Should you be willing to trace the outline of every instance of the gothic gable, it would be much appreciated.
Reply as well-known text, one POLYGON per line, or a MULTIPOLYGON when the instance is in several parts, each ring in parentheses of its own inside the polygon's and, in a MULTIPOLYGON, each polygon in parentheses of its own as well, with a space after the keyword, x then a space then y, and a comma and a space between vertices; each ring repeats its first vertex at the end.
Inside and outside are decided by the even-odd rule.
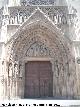
POLYGON ((22 24, 16 32, 11 38, 9 41, 11 41, 13 39, 17 38, 20 34, 23 30, 24 31, 27 27, 31 25, 31 27, 33 23, 34 24, 38 22, 39 23, 43 23, 43 25, 47 26, 49 28, 55 33, 58 35, 61 35, 62 37, 63 33, 61 31, 54 23, 46 14, 45 16, 45 12, 44 14, 38 7, 27 20, 22 24))

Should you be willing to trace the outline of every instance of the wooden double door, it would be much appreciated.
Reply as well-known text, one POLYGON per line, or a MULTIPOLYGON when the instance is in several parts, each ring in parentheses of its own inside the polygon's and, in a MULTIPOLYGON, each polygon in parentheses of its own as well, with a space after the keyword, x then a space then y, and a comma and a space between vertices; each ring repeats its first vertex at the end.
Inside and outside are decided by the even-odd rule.
POLYGON ((53 95, 53 80, 52 67, 51 63, 48 61, 29 61, 29 62, 25 64, 25 87, 24 94, 24 98, 32 98, 47 97, 52 97, 53 95))

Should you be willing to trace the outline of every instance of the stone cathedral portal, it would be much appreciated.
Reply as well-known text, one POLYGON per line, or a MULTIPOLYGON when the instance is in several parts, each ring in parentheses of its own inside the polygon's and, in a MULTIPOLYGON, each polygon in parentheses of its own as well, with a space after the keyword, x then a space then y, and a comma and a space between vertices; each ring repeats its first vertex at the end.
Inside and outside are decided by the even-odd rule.
POLYGON ((3 13, 5 19, 3 20, 2 33, 0 33, 5 35, 4 39, 6 38, 5 43, 1 42, 2 45, 4 50, 2 55, 1 64, 1 73, 0 86, 2 87, 1 98, 13 99, 17 98, 21 99, 28 98, 44 98, 71 99, 77 98, 79 94, 79 90, 77 82, 78 81, 75 63, 75 59, 72 52, 73 47, 72 43, 68 37, 70 35, 69 32, 70 27, 69 26, 69 22, 71 21, 68 16, 69 16, 67 4, 66 4, 65 0, 18 0, 18 4, 17 5, 17 0, 11 0, 13 1, 10 0, 9 6, 5 9, 3 13), (4 14, 5 11, 9 11, 7 12, 4 14))

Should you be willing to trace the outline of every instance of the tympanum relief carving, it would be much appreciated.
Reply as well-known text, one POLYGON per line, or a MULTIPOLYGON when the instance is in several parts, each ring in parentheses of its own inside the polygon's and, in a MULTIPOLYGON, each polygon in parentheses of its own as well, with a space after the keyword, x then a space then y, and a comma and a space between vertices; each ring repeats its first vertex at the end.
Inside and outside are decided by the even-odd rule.
POLYGON ((36 41, 35 43, 30 46, 26 53, 27 58, 28 57, 33 57, 31 56, 35 57, 36 55, 36 57, 45 56, 50 56, 50 49, 43 43, 39 43, 36 41))

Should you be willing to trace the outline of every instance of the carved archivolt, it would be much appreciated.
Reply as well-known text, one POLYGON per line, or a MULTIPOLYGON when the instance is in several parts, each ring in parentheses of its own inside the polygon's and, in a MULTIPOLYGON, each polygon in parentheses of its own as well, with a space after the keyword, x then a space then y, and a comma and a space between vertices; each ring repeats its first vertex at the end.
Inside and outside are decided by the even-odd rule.
MULTIPOLYGON (((38 40, 39 38, 42 38, 47 43, 45 38, 47 38, 47 41, 48 41, 48 45, 51 45, 51 46, 48 47, 51 47, 57 50, 58 49, 60 51, 62 50, 63 51, 63 54, 66 54, 67 55, 66 52, 64 52, 66 49, 65 49, 64 42, 62 44, 58 37, 57 37, 57 35, 55 36, 56 35, 48 30, 48 28, 41 26, 38 25, 37 26, 34 25, 33 28, 30 29, 30 30, 29 29, 27 31, 24 31, 20 35, 17 40, 14 42, 12 49, 13 51, 15 51, 15 54, 17 50, 18 52, 21 51, 21 49, 23 49, 27 45, 28 49, 30 45, 33 44, 35 38, 38 40), (52 45, 56 45, 56 48, 54 48, 55 46, 52 46, 52 45), (36 36, 33 39, 32 36, 36 36), (30 39, 31 37, 32 39, 30 39), (20 48, 19 46, 21 46, 20 48), (29 35, 32 35, 32 36, 29 35), (35 28, 33 29, 33 28, 35 28), (41 35, 41 37, 40 36, 41 35), (17 47, 15 48, 15 47, 17 47), (32 29, 32 30, 31 29, 32 29), (25 32, 25 33, 24 33, 25 32), (59 48, 59 49, 58 49, 59 48), (63 49, 64 48, 64 49, 63 49)), ((42 40, 39 40, 42 41, 42 40)), ((60 38, 61 39, 61 38, 60 38)), ((67 46, 66 46, 67 47, 67 46)))

